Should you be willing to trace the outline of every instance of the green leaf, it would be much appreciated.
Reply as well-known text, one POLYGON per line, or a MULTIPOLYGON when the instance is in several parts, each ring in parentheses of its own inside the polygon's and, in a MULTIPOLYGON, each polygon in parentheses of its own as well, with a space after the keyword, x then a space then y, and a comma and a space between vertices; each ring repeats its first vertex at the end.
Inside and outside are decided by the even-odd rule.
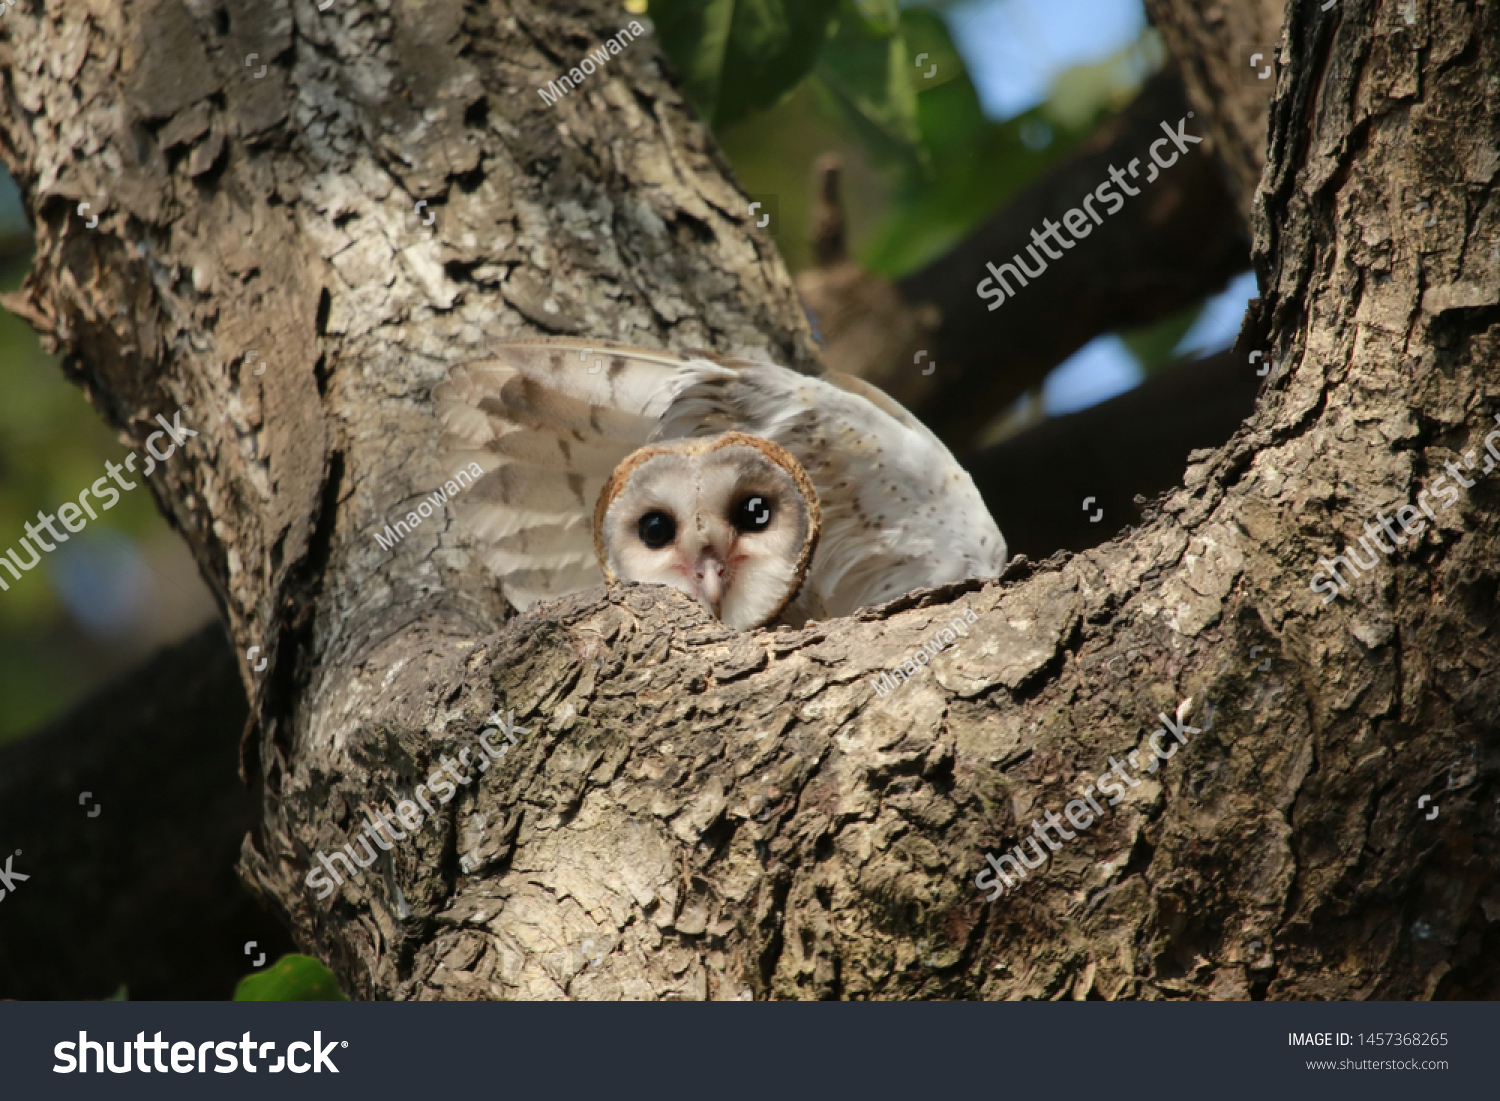
POLYGON ((1154 64, 1150 36, 1123 52, 1108 81, 1089 73, 1071 84, 1066 73, 1060 82, 1074 92, 1065 111, 1058 112, 1050 102, 1000 124, 988 119, 943 18, 932 11, 910 8, 901 11, 901 31, 914 60, 927 54, 920 71, 913 67, 922 150, 932 169, 925 180, 912 177, 898 193, 892 209, 860 254, 861 264, 880 274, 893 278, 920 268, 966 237, 996 209, 1095 128, 1130 83, 1154 64), (1036 142, 1036 134, 1050 134, 1050 141, 1036 142), (1131 49, 1145 60, 1132 60, 1131 49))
POLYGON ((980 221, 1051 159, 1053 151, 1038 152, 1027 148, 1018 139, 1022 118, 998 125, 986 118, 976 91, 942 17, 920 8, 901 12, 902 36, 912 57, 912 83, 916 91, 917 120, 923 158, 931 169, 923 176, 911 175, 898 194, 893 208, 861 255, 862 264, 887 277, 899 276, 929 262, 969 233, 980 221))
POLYGON ((237 985, 233 1001, 346 1001, 345 997, 331 972, 320 961, 308 956, 292 953, 284 956, 269 968, 243 978, 237 985))
POLYGON ((818 58, 814 71, 814 80, 849 122, 854 134, 878 156, 899 159, 912 168, 921 161, 916 96, 912 80, 912 69, 904 38, 899 32, 899 14, 891 3, 849 0, 841 6, 837 30, 818 58))
POLYGON ((649 8, 660 44, 682 73, 687 93, 707 122, 716 130, 777 103, 811 70, 832 26, 839 0, 651 0, 649 8))
POLYGON ((869 33, 875 34, 890 35, 899 32, 900 18, 899 5, 896 0, 851 0, 845 9, 845 16, 853 15, 864 22, 869 33))
POLYGON ((1115 114, 1134 99, 1144 81, 1165 63, 1165 51, 1158 32, 1149 28, 1138 39, 1097 62, 1073 66, 1061 73, 1053 80, 1045 106, 1045 113, 1050 121, 1075 129, 1093 126, 1100 117, 1115 114))

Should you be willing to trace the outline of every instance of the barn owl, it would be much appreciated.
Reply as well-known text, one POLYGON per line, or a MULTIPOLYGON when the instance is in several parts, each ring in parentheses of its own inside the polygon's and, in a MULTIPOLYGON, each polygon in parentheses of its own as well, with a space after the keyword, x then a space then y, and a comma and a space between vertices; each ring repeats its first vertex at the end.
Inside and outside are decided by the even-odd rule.
POLYGON ((939 440, 899 404, 862 380, 840 375, 808 376, 774 364, 566 340, 527 340, 497 344, 490 358, 457 366, 432 394, 443 431, 439 452, 452 471, 476 462, 485 473, 453 505, 516 609, 616 580, 664 583, 690 594, 730 627, 747 630, 775 620, 795 624, 841 616, 921 588, 1000 573, 1007 546, 971 479, 939 440))

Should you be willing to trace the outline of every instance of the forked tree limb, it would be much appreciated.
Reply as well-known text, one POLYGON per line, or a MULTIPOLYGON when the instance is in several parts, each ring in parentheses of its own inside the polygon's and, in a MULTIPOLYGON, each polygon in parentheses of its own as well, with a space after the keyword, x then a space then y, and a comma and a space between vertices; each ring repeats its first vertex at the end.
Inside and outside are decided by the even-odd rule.
POLYGON ((810 367, 811 350, 789 279, 728 181, 722 161, 641 38, 552 108, 534 90, 620 27, 613 9, 505 3, 483 8, 229 7, 219 22, 168 4, 109 15, 66 1, 9 23, 0 130, 39 229, 32 315, 73 348, 95 399, 129 431, 193 402, 204 431, 152 484, 223 598, 238 652, 261 644, 274 658, 262 675, 242 666, 257 724, 248 766, 264 782, 261 821, 241 860, 254 883, 355 993, 381 997, 1411 997, 1494 994, 1495 783, 1497 487, 1480 481, 1421 536, 1325 607, 1307 586, 1320 556, 1342 549, 1377 512, 1415 498, 1448 460, 1478 446, 1500 411, 1492 224, 1496 113, 1484 97, 1500 73, 1493 13, 1376 3, 1333 11, 1294 6, 1256 239, 1267 296, 1240 349, 1265 346, 1287 367, 1228 445, 1195 463, 1152 521, 1109 545, 800 631, 729 633, 672 593, 631 587, 583 594, 505 621, 491 581, 439 511, 388 553, 370 535, 437 485, 429 387, 495 336, 542 330, 769 354, 810 367), (985 903, 974 883, 985 861, 1079 796, 1110 757, 1141 750, 1164 714, 1193 726, 1212 702, 1217 719, 999 901, 985 903), (431 778, 448 756, 469 782, 427 822, 320 901, 305 877, 365 820, 431 778), (510 715, 527 732, 482 774, 471 757, 486 723, 510 715), (881 698, 869 682, 937 637, 945 645, 910 682, 881 698), (83 231, 59 197, 107 190, 113 207, 97 231, 83 231), (1388 199, 1392 187, 1430 192, 1436 225, 1388 199), (173 36, 175 77, 156 76, 143 46, 173 36), (274 60, 275 83, 254 84, 239 59, 254 49, 274 60), (1402 57, 1424 77, 1415 89, 1382 79, 1402 57), (1423 821, 1415 806, 1441 784, 1442 818, 1423 821), (425 196, 441 228, 423 233, 412 206, 425 196), (263 378, 242 368, 249 347, 270 365, 263 378), (161 136, 195 131, 208 124, 182 153, 161 136))

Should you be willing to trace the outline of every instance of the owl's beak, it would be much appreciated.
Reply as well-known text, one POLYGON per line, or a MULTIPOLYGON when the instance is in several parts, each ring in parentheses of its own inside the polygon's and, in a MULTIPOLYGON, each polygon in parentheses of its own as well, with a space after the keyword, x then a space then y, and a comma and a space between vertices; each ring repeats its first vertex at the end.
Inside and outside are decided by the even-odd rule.
POLYGON ((694 572, 697 582, 700 599, 708 606, 715 616, 719 616, 724 593, 723 588, 723 563, 706 553, 699 558, 694 572))

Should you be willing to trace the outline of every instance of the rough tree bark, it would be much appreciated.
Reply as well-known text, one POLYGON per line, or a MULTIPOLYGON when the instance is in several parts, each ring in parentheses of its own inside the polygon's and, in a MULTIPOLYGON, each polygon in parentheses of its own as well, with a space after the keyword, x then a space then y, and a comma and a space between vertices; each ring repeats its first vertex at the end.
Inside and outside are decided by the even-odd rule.
POLYGON ((812 353, 790 283, 645 39, 550 109, 534 91, 618 26, 594 4, 391 7, 156 3, 101 9, 68 0, 5 24, 4 153, 37 221, 37 267, 22 305, 134 445, 154 415, 188 404, 199 435, 151 484, 220 595, 238 650, 260 644, 271 666, 242 665, 257 723, 244 763, 263 791, 262 822, 241 853, 244 872, 356 995, 382 997, 1397 997, 1495 994, 1496 703, 1497 488, 1482 479, 1423 534, 1325 608, 1307 586, 1316 565, 1479 443, 1499 412, 1496 187, 1497 12, 1375 1, 1292 8, 1255 249, 1267 296, 1242 339, 1285 364, 1230 444, 1199 461, 1146 525, 1106 546, 798 631, 728 633, 676 594, 636 587, 584 594, 506 621, 498 597, 441 513, 387 553, 370 534, 437 486, 429 387, 496 336, 542 330, 765 354, 811 369, 812 353), (999 902, 984 903, 973 883, 986 851, 1015 844, 1037 817, 1076 798, 1107 759, 1144 745, 1162 712, 1208 728, 999 902), (324 903, 303 882, 314 861, 476 739, 496 708, 527 728, 511 753, 324 903), (868 682, 966 610, 969 633, 895 694, 879 699, 868 682), (72 212, 79 200, 105 212, 94 231, 72 212), (1437 792, 1441 818, 1418 813, 1417 795, 1437 792), (425 197, 438 219, 424 228, 412 207, 425 197))

